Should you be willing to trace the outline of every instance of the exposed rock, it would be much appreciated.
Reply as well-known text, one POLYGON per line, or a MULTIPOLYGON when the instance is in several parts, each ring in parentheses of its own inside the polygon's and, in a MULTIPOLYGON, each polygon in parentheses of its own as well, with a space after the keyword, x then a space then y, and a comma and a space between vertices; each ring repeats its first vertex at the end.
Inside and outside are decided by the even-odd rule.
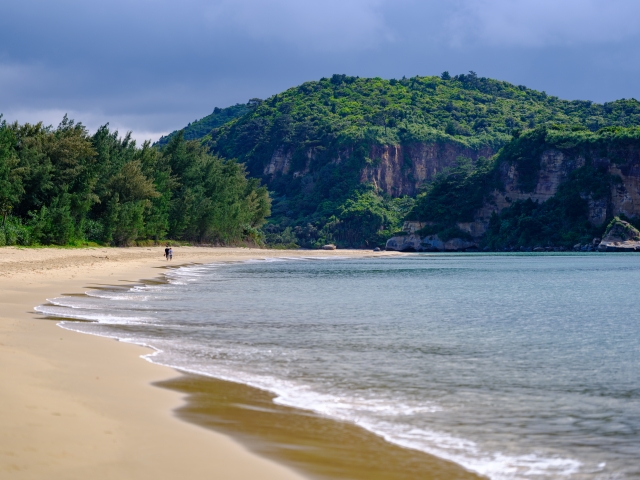
POLYGON ((421 241, 421 247, 423 251, 445 251, 445 243, 439 239, 438 235, 430 235, 425 237, 421 241))
POLYGON ((376 145, 372 146, 368 156, 372 159, 372 164, 365 167, 361 173, 361 183, 373 183, 379 189, 392 196, 415 195, 422 184, 433 179, 436 174, 447 168, 455 166, 459 155, 476 160, 480 156, 490 157, 496 152, 489 148, 474 150, 451 143, 417 143, 406 145, 376 145))
POLYGON ((378 247, 376 247, 372 250, 375 252, 379 252, 382 250, 378 247))
MULTIPOLYGON (((373 183, 376 188, 392 196, 415 195, 424 182, 432 180, 436 174, 447 168, 455 166, 459 156, 470 158, 475 161, 481 156, 491 157, 496 151, 488 147, 478 150, 470 149, 454 143, 416 143, 405 145, 372 145, 368 155, 371 161, 360 173, 360 181, 364 183, 373 183)), ((285 174, 292 173, 293 177, 305 176, 309 171, 309 166, 316 156, 316 149, 312 147, 306 150, 303 154, 308 158, 302 170, 291 172, 293 150, 284 146, 280 146, 274 152, 269 162, 263 169, 263 175, 273 178, 276 174, 285 174)), ((352 155, 352 147, 338 152, 331 163, 336 165, 341 163, 352 155)))
POLYGON ((627 222, 615 217, 608 226, 604 236, 598 246, 598 251, 613 252, 629 252, 640 251, 640 231, 627 222))
POLYGON ((411 252, 422 251, 421 239, 418 235, 413 234, 409 235, 395 236, 389 239, 386 244, 386 250, 405 252, 411 252))
POLYGON ((327 244, 322 247, 323 250, 335 250, 336 248, 337 247, 333 244, 327 244))
POLYGON ((615 217, 608 226, 602 239, 602 243, 622 242, 629 241, 640 241, 640 232, 628 222, 624 221, 617 217, 615 217))
POLYGON ((630 149, 620 154, 627 162, 623 164, 611 164, 608 172, 621 178, 622 182, 612 189, 612 197, 611 202, 613 216, 623 214, 629 217, 639 216, 640 212, 640 151, 637 149, 630 149))
POLYGON ((426 222, 410 221, 405 221, 403 225, 402 231, 408 233, 408 234, 412 234, 421 229, 425 227, 427 224, 426 222))
POLYGON ((453 238, 444 243, 444 251, 465 251, 469 249, 477 249, 478 247, 477 243, 473 241, 457 238, 453 238))
POLYGON ((436 235, 428 235, 423 238, 415 234, 401 235, 395 236, 388 240, 386 246, 386 250, 390 250, 406 252, 440 252, 444 251, 451 252, 465 251, 471 249, 478 250, 478 245, 475 241, 457 238, 450 239, 445 242, 436 235))
POLYGON ((273 154, 271 159, 268 165, 264 169, 264 175, 272 175, 278 172, 285 174, 289 172, 292 157, 292 153, 288 151, 281 147, 276 150, 273 154))
MULTIPOLYGON (((464 223, 458 223, 458 228, 470 234, 475 238, 483 235, 486 231, 491 217, 494 212, 499 214, 502 210, 509 207, 514 201, 531 199, 540 202, 544 202, 555 195, 560 184, 568 178, 571 172, 577 168, 584 166, 585 162, 584 158, 566 158, 562 152, 550 149, 541 153, 541 166, 537 184, 532 192, 524 192, 519 189, 519 175, 515 166, 505 163, 501 165, 500 174, 504 187, 504 191, 495 190, 481 209, 476 213, 474 222, 464 223)), ((604 217, 599 210, 598 219, 602 216, 601 224, 606 217, 606 201, 604 207, 604 217)))

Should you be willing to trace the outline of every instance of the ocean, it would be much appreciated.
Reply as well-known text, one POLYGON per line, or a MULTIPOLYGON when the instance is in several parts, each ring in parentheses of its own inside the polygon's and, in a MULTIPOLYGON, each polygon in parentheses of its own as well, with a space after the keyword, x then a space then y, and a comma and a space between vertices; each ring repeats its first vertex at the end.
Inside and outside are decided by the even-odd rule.
POLYGON ((166 270, 165 281, 88 289, 86 294, 56 297, 35 309, 48 317, 59 319, 64 328, 153 347, 147 360, 188 372, 244 384, 273 393, 275 403, 311 411, 339 421, 354 423, 394 444, 444 458, 492 479, 640 479, 640 254, 568 254, 413 254, 397 257, 256 260, 240 263, 183 266, 166 270))

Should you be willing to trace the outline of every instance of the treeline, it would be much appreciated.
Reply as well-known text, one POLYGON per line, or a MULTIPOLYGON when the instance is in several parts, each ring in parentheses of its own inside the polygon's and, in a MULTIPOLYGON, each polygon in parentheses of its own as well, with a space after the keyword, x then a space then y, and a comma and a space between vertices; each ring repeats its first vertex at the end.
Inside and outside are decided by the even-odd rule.
POLYGON ((246 241, 258 243, 262 240, 259 228, 270 213, 270 200, 266 188, 256 179, 248 178, 243 165, 208 153, 198 142, 185 141, 182 134, 174 135, 168 144, 159 150, 146 142, 139 148, 128 133, 123 138, 105 124, 92 136, 81 123, 77 123, 65 117, 57 128, 36 125, 0 122, 0 245, 79 244, 86 242, 122 246, 142 241, 161 241, 167 239, 201 243, 231 244, 246 241))

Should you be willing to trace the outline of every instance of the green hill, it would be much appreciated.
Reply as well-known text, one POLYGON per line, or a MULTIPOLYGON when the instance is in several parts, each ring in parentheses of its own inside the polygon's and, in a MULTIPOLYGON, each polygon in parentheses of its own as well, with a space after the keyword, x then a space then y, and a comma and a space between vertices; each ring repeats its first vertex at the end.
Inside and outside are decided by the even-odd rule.
POLYGON ((413 197, 440 172, 456 165, 459 156, 469 158, 474 166, 480 157, 491 157, 517 133, 546 124, 580 125, 592 131, 609 126, 640 126, 640 103, 634 99, 598 104, 588 101, 568 101, 520 86, 477 76, 473 73, 451 77, 445 72, 441 77, 418 77, 388 80, 337 75, 294 87, 263 101, 253 100, 248 113, 212 130, 201 139, 213 153, 245 163, 251 175, 263 178, 273 196, 273 215, 265 229, 269 242, 315 246, 330 240, 342 246, 379 246, 399 225, 413 205, 413 197))
MULTIPOLYGON (((210 133, 212 129, 216 128, 228 122, 249 112, 249 106, 242 104, 237 104, 233 106, 225 108, 220 108, 216 107, 211 114, 191 123, 181 130, 185 140, 191 140, 200 139, 210 133)), ((162 136, 154 145, 159 147, 167 145, 171 139, 175 137, 179 131, 176 130, 166 136, 162 136)))

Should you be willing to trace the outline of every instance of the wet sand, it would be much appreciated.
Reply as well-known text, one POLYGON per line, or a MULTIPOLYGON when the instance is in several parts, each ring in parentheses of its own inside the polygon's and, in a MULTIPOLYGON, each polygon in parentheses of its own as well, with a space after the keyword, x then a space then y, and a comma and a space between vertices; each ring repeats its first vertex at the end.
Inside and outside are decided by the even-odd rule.
MULTIPOLYGON (((213 479, 233 479, 372 478, 474 478, 458 466, 421 453, 396 447, 358 427, 328 420, 308 413, 273 405, 270 394, 241 385, 188 375, 176 377, 177 371, 141 360, 140 356, 150 352, 146 348, 64 330, 36 315, 32 308, 59 294, 80 294, 90 286, 121 285, 160 275, 167 264, 162 256, 163 248, 27 249, 7 247, 0 249, 0 399, 0 477, 14 479, 213 479)), ((238 261, 254 258, 308 256, 365 256, 373 253, 362 251, 280 251, 251 249, 176 247, 173 264, 238 261)))
POLYGON ((399 447, 356 425, 332 420, 309 411, 273 404, 274 395, 245 385, 191 374, 186 374, 173 379, 155 384, 187 394, 187 404, 177 410, 178 416, 187 421, 230 435, 260 455, 278 460, 316 479, 386 480, 443 479, 451 480, 460 479, 476 480, 483 478, 467 471, 458 465, 418 451, 399 447))

